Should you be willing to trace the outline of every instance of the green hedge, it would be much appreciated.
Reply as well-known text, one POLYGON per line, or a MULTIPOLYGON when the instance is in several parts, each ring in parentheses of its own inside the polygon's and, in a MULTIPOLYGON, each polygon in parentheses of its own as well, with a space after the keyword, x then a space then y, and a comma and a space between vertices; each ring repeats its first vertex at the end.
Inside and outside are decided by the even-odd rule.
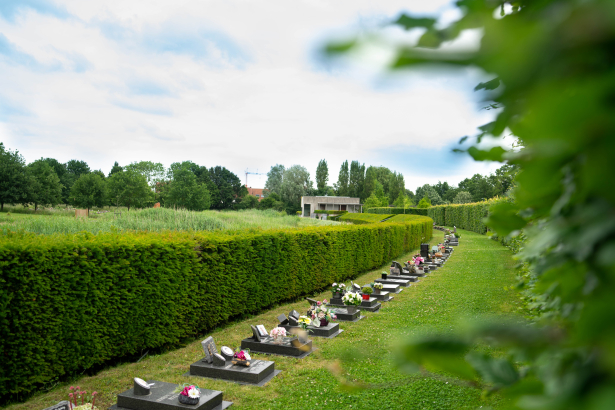
POLYGON ((426 208, 402 208, 380 207, 373 208, 368 208, 365 213, 372 214, 411 214, 416 215, 429 216, 426 208))
POLYGON ((314 213, 317 214, 339 215, 341 215, 346 213, 349 211, 341 210, 315 210, 314 213))
POLYGON ((175 346, 183 339, 195 337, 239 315, 255 313, 281 302, 302 296, 383 265, 398 256, 411 251, 432 237, 432 219, 426 218, 404 224, 388 223, 357 226, 350 225, 305 228, 301 230, 276 230, 234 235, 215 233, 118 233, 43 236, 14 234, 0 238, 0 397, 25 392, 67 374, 73 374, 113 359, 141 353, 145 350, 175 346))
POLYGON ((458 228, 484 234, 489 230, 484 223, 484 218, 488 217, 490 205, 503 201, 510 200, 506 198, 495 198, 485 201, 476 203, 444 205, 434 206, 426 209, 429 217, 433 219, 436 225, 445 226, 455 226, 458 228))
POLYGON ((379 223, 385 219, 394 216, 391 214, 372 214, 348 213, 339 217, 338 221, 349 222, 356 224, 364 224, 379 223))
POLYGON ((420 220, 425 217, 418 215, 409 215, 405 214, 407 215, 396 215, 386 221, 386 222, 405 223, 420 220))

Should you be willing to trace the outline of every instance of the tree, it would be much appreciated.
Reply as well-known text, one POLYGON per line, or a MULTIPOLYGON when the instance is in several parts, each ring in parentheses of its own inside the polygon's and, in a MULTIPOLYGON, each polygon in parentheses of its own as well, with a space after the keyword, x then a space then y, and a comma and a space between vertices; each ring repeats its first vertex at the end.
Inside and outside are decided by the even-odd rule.
POLYGON ((367 198, 371 196, 374 192, 376 179, 376 171, 375 167, 371 166, 366 169, 364 183, 363 192, 360 198, 367 198))
POLYGON ((254 209, 259 207, 259 201, 257 197, 253 195, 245 195, 242 200, 237 204, 236 209, 254 209))
POLYGON ((274 209, 278 211, 283 211, 285 208, 285 204, 277 193, 271 193, 259 202, 259 209, 263 210, 270 209, 274 209))
POLYGON ((211 209, 231 209, 236 201, 239 202, 248 192, 246 187, 242 184, 240 179, 233 173, 224 167, 216 166, 209 169, 209 176, 211 179, 211 185, 215 187, 215 191, 211 192, 211 209))
POLYGON ((34 203, 36 212, 38 205, 49 205, 53 206, 59 203, 62 199, 62 185, 58 176, 48 162, 41 158, 31 163, 27 166, 31 180, 28 201, 34 203))
POLYGON ((153 189, 156 187, 156 183, 163 180, 165 175, 165 169, 162 163, 154 163, 150 161, 142 161, 138 162, 134 162, 130 164, 125 167, 126 170, 133 170, 137 172, 146 177, 149 186, 153 189))
POLYGON ((390 196, 390 188, 389 183, 390 185, 392 171, 385 167, 382 166, 378 167, 374 167, 373 171, 376 179, 382 185, 385 195, 390 196))
POLYGON ((383 185, 377 180, 375 180, 374 187, 374 194, 378 199, 380 204, 379 206, 381 207, 385 207, 389 206, 389 197, 385 195, 385 193, 383 185))
POLYGON ((123 167, 119 166, 118 162, 116 160, 113 166, 108 175, 108 177, 110 177, 114 174, 118 172, 122 172, 124 170, 123 167))
POLYGON ((408 208, 413 205, 413 201, 406 196, 406 191, 405 189, 401 189, 396 199, 393 204, 396 207, 404 208, 408 208))
POLYGON ((266 174, 268 178, 266 182, 265 187, 270 193, 276 193, 280 194, 281 190, 280 189, 282 185, 284 176, 285 168, 283 165, 277 164, 271 167, 270 171, 266 174))
POLYGON ((357 161, 352 161, 350 165, 349 181, 348 188, 348 196, 357 198, 356 197, 360 198, 363 194, 364 190, 365 178, 365 165, 361 164, 357 161))
POLYGON ((89 213, 89 209, 95 206, 101 207, 105 204, 107 193, 107 188, 105 182, 100 175, 93 173, 84 173, 75 181, 71 189, 70 197, 73 204, 79 207, 86 208, 89 213))
POLYGON ((72 190, 72 186, 79 177, 84 174, 90 173, 90 169, 87 163, 83 161, 77 160, 70 160, 65 164, 66 172, 63 178, 61 178, 61 183, 66 187, 63 191, 63 200, 66 205, 70 204, 72 196, 71 194, 72 190))
POLYGON ((376 197, 375 193, 373 193, 364 201, 363 208, 364 212, 365 212, 370 208, 382 207, 381 206, 381 200, 377 197, 376 197))
POLYGON ((337 196, 348 196, 349 176, 349 165, 347 159, 341 166, 339 171, 338 180, 335 186, 337 191, 337 196))
POLYGON ((108 185, 110 198, 115 201, 116 206, 126 206, 129 211, 131 207, 143 207, 153 196, 148 184, 146 177, 133 170, 127 170, 115 173, 109 178, 108 185))
POLYGON ((428 208, 431 206, 432 206, 430 199, 429 200, 428 196, 424 196, 419 202, 418 206, 416 207, 421 208, 428 208))
POLYGON ((12 151, 5 148, 2 142, 0 142, 0 211, 3 211, 4 204, 24 203, 28 199, 29 193, 29 180, 24 158, 20 155, 18 151, 12 151))
POLYGON ((452 202, 456 204, 472 203, 472 196, 469 192, 465 191, 459 191, 452 202))
POLYGON ((443 200, 433 187, 428 184, 426 184, 421 187, 417 188, 416 193, 416 197, 423 197, 427 196, 431 205, 439 205, 443 204, 443 200))
POLYGON ((319 194, 323 194, 326 192, 327 184, 329 178, 328 167, 326 159, 320 160, 316 170, 316 176, 315 174, 316 183, 319 194))
POLYGON ((389 175, 389 193, 388 193, 390 201, 394 202, 397 198, 400 193, 401 192, 405 191, 405 184, 403 174, 394 172, 389 175))
POLYGON ((173 172, 173 179, 170 184, 169 190, 165 200, 165 206, 172 206, 180 208, 184 208, 189 210, 198 211, 209 209, 211 204, 211 196, 205 184, 198 184, 196 175, 187 167, 181 167, 173 172))
POLYGON ((280 188, 282 200, 288 205, 290 205, 289 209, 300 209, 301 197, 306 195, 308 190, 312 188, 313 183, 310 180, 310 175, 305 167, 298 165, 293 165, 285 171, 282 185, 280 188))

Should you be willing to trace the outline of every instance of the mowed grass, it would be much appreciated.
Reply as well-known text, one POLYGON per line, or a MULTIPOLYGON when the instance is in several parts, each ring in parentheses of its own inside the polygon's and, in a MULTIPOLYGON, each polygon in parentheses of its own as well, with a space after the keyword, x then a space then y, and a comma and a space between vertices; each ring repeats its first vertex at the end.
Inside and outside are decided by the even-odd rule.
POLYGON ((85 231, 95 233, 116 231, 120 232, 139 231, 159 232, 170 231, 210 231, 243 232, 247 230, 286 229, 298 229, 309 226, 338 225, 342 223, 300 217, 270 210, 223 211, 225 212, 211 211, 197 212, 164 208, 125 211, 118 213, 110 212, 103 214, 91 214, 90 218, 75 218, 72 212, 73 217, 67 217, 67 212, 59 212, 55 214, 12 214, 4 213, 0 214, 0 233, 10 231, 22 231, 45 235, 58 234, 73 234, 85 231))
MULTIPOLYGON (((91 377, 83 377, 71 383, 89 391, 100 391, 99 409, 105 409, 116 402, 116 395, 131 387, 133 377, 177 383, 194 383, 204 388, 224 391, 224 400, 233 401, 236 409, 386 409, 472 409, 490 406, 496 409, 503 405, 504 399, 496 394, 483 399, 479 388, 472 387, 449 375, 439 374, 432 377, 416 374, 407 375, 393 368, 395 346, 401 339, 427 331, 452 332, 462 321, 491 316, 521 320, 515 313, 519 304, 517 294, 505 288, 515 282, 514 262, 510 251, 484 236, 462 230, 459 246, 444 267, 406 288, 390 302, 384 303, 379 313, 363 313, 368 317, 356 323, 340 322, 343 333, 335 339, 314 338, 314 345, 318 350, 303 360, 254 354, 257 359, 274 360, 281 373, 264 387, 241 386, 228 382, 181 376, 189 370, 189 365, 203 357, 200 342, 204 336, 184 347, 161 355, 149 356, 138 363, 128 363, 104 370, 91 377), (342 378, 371 385, 368 389, 351 392, 341 390, 339 382, 329 369, 340 365, 342 378)), ((234 349, 250 334, 249 324, 264 324, 269 332, 276 324, 276 316, 294 309, 303 313, 309 305, 303 301, 277 307, 246 320, 239 321, 209 333, 215 340, 218 347, 226 345, 234 349)), ((10 410, 41 409, 65 398, 69 385, 61 385, 49 393, 36 395, 26 403, 8 406, 10 410)), ((360 276, 355 282, 364 285, 379 276, 388 266, 360 276)), ((442 239, 442 232, 434 231, 433 245, 442 239)), ((330 292, 314 295, 320 300, 330 297, 330 292)), ((396 259, 400 262, 409 259, 414 252, 396 259)))

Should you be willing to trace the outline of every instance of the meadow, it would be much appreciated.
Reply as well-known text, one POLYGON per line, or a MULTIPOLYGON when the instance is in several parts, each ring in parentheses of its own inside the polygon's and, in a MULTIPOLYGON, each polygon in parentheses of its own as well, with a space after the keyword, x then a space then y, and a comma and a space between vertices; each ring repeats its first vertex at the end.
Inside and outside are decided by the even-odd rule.
POLYGON ((0 213, 0 234, 5 234, 9 231, 28 232, 39 234, 72 234, 85 231, 95 234, 103 232, 117 232, 140 231, 158 232, 169 231, 227 231, 225 232, 276 229, 299 229, 309 226, 340 225, 340 222, 303 218, 272 210, 217 211, 196 212, 178 209, 158 208, 126 211, 113 211, 98 214, 92 211, 89 218, 74 218, 74 211, 61 209, 47 210, 35 214, 26 212, 10 212, 0 213))

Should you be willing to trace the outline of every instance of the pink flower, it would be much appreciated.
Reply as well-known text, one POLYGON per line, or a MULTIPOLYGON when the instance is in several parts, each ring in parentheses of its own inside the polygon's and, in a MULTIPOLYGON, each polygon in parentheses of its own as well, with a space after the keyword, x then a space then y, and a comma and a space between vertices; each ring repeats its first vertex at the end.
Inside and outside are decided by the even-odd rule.
POLYGON ((321 302, 324 304, 326 304, 328 302, 327 299, 325 299, 321 302))
POLYGON ((184 387, 184 388, 180 394, 186 396, 188 396, 188 391, 195 386, 188 386, 184 387))
POLYGON ((323 303, 321 301, 317 301, 317 305, 319 306, 323 303))

